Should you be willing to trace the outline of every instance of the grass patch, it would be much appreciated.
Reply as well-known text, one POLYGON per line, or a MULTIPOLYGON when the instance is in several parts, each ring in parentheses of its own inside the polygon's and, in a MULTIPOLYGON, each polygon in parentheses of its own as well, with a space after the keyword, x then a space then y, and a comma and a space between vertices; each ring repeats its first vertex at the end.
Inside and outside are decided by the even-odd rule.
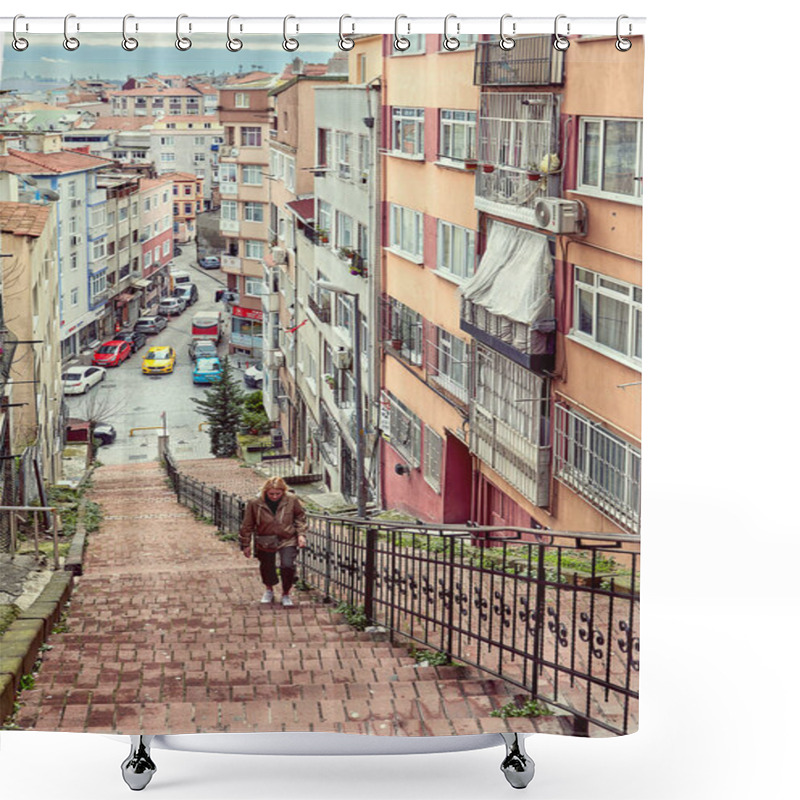
POLYGON ((497 710, 491 711, 489 716, 503 718, 528 717, 549 716, 551 712, 547 705, 534 699, 530 699, 520 706, 513 702, 507 704, 497 710))
POLYGON ((13 604, 0 604, 0 635, 5 632, 19 615, 20 611, 19 607, 12 603, 13 604))
POLYGON ((418 664, 422 666, 450 666, 454 664, 446 653, 442 651, 435 651, 423 649, 413 649, 412 654, 418 664))
POLYGON ((370 624, 363 607, 356 607, 343 602, 335 607, 334 611, 343 615, 347 623, 352 627, 360 631, 364 631, 370 624))

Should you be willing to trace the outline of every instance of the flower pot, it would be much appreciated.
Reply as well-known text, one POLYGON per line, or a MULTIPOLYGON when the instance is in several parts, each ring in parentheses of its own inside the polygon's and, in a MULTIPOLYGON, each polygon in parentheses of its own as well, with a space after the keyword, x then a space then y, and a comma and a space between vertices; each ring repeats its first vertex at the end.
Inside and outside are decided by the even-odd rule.
POLYGON ((466 160, 464 163, 465 168, 468 170, 473 171, 477 169, 477 161, 473 160, 466 160))
POLYGON ((528 180, 534 182, 539 181, 541 177, 540 173, 532 172, 528 172, 527 175, 528 180))
POLYGON ((486 164, 484 164, 482 168, 484 173, 489 174, 493 172, 495 168, 494 165, 486 164))
POLYGON ((400 350, 402 347, 402 340, 400 339, 392 339, 391 342, 391 346, 396 350, 400 350))

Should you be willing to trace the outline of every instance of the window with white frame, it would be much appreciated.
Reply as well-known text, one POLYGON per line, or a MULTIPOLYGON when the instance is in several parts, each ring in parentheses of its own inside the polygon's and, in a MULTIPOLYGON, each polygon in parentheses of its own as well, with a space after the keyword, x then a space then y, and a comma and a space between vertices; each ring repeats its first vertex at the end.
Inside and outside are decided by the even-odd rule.
POLYGON ((285 184, 287 189, 293 193, 295 190, 295 159, 287 157, 285 161, 285 184))
POLYGON ((322 231, 330 232, 332 224, 333 214, 331 205, 327 202, 319 199, 317 205, 318 229, 322 231))
POLYGON ((353 301, 351 297, 341 293, 336 293, 336 311, 335 322, 336 326, 345 330, 351 335, 353 328, 353 301))
POLYGON ((278 180, 283 180, 284 176, 284 161, 285 157, 282 152, 273 149, 272 151, 271 166, 272 164, 271 175, 278 180))
POLYGON ((443 444, 443 438, 425 423, 424 428, 423 455, 424 457, 423 464, 423 475, 427 483, 437 492, 441 492, 441 475, 443 444))
POLYGON ((90 285, 92 303, 105 291, 108 285, 107 274, 104 271, 100 273, 92 275, 90 285))
POLYGON ((385 323, 387 327, 385 338, 391 341, 392 346, 397 353, 412 363, 418 366, 422 364, 423 344, 423 319, 421 315, 395 298, 389 297, 387 301, 385 323))
POLYGON ((317 155, 316 166, 326 166, 331 167, 333 163, 333 134, 331 130, 323 128, 318 128, 317 133, 317 155))
POLYGON ((430 378, 464 403, 468 398, 469 350, 468 343, 444 329, 437 326, 431 326, 431 331, 428 352, 428 367, 430 378))
POLYGON ((147 252, 144 256, 144 267, 146 268, 151 266, 152 264, 152 252, 147 252))
POLYGON ((193 158, 193 162, 195 166, 202 163, 205 163, 206 159, 205 153, 194 153, 193 158))
POLYGON ((392 56, 424 54, 426 49, 426 34, 407 34, 403 37, 411 42, 408 47, 404 49, 392 48, 392 56))
POLYGON ((222 200, 220 207, 220 218, 227 221, 234 222, 238 220, 237 207, 237 202, 232 200, 222 200))
POLYGON ((475 232, 471 230, 440 220, 438 224, 437 239, 437 268, 458 278, 465 279, 471 277, 475 270, 475 232))
POLYGON ((583 117, 580 121, 578 177, 578 190, 619 200, 636 201, 642 198, 642 119, 620 119, 583 117))
POLYGON ((70 302, 73 307, 77 306, 79 301, 79 290, 76 288, 72 288, 70 295, 70 302))
POLYGON ((245 92, 237 92, 234 96, 234 102, 235 108, 250 108, 250 94, 245 92))
POLYGON ((350 179, 351 175, 351 144, 352 136, 349 132, 336 131, 336 138, 337 174, 341 179, 350 179))
POLYGON ((176 159, 174 152, 163 152, 161 155, 161 163, 174 163, 176 159))
POLYGON ((160 144, 163 146, 168 146, 172 147, 175 143, 175 136, 164 136, 160 138, 160 144))
POLYGON ((557 479, 570 486, 600 511, 633 532, 639 532, 640 509, 641 449, 598 422, 561 403, 555 403, 554 475, 557 479))
POLYGON ((390 407, 389 416, 389 433, 391 445, 415 467, 420 466, 422 423, 420 418, 390 392, 386 392, 390 407))
POLYGON ((369 136, 360 135, 359 138, 358 166, 362 183, 365 183, 368 176, 370 163, 369 140, 369 136))
POLYGON ((403 206, 390 204, 390 247, 410 257, 414 260, 421 261, 423 257, 423 215, 419 212, 403 206))
POLYGON ((245 293, 246 295, 259 297, 264 294, 266 288, 263 280, 256 278, 249 278, 245 277, 245 293))
POLYGON ((336 238, 335 243, 337 247, 353 249, 355 247, 354 234, 354 222, 351 216, 337 210, 336 215, 336 238))
POLYGON ((206 147, 206 137, 202 136, 193 136, 194 146, 199 147, 206 147))
POLYGON ((91 243, 91 260, 94 262, 106 257, 106 241, 105 238, 91 243))
POLYGON ((459 161, 463 161, 469 158, 475 158, 476 146, 476 123, 477 115, 474 111, 441 109, 440 118, 440 132, 439 157, 459 161))
POLYGON ((424 157, 424 118, 425 112, 424 108, 414 108, 394 107, 392 111, 392 151, 397 154, 418 157, 424 157))
POLYGON ((221 163, 219 166, 219 181, 221 191, 235 191, 237 182, 237 165, 230 163, 221 163))
POLYGON ((264 242, 259 240, 245 240, 245 257, 249 259, 263 260, 264 256, 264 242))
POLYGON ((169 239, 167 239, 163 242, 162 246, 162 250, 165 257, 170 253, 171 247, 171 243, 169 239))
POLYGON ((263 208, 263 204, 255 202, 246 202, 244 205, 244 220, 250 222, 264 222, 263 208))
POLYGON ((241 129, 241 147, 260 147, 262 143, 262 132, 261 127, 247 126, 243 126, 241 129))
POLYGON ((599 347, 604 353, 610 351, 640 364, 642 355, 642 291, 640 287, 575 266, 574 275, 574 312, 572 333, 577 340, 599 347))
MULTIPOLYGON (((262 185, 262 167, 259 165, 243 165, 242 170, 242 183, 245 185, 262 185)), ((222 163, 220 166, 220 180, 222 180, 221 175, 222 163)))

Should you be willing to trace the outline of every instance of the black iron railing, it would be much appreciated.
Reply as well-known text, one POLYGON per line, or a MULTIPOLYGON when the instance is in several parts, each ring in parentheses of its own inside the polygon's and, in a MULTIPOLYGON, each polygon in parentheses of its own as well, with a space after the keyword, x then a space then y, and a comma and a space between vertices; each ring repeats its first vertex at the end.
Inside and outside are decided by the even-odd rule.
MULTIPOLYGON (((509 682, 557 712, 571 716, 576 733, 587 735, 625 734, 636 730, 638 718, 639 627, 639 537, 568 533, 524 529, 390 523, 337 516, 309 514, 308 546, 301 551, 299 576, 326 598, 362 609, 372 624, 385 627, 392 637, 404 637, 509 682)), ((224 532, 238 533, 245 501, 181 476, 169 455, 166 465, 180 502, 209 518, 224 532)))
POLYGON ((552 45, 552 37, 545 35, 518 37, 512 50, 508 51, 497 47, 495 42, 481 42, 476 45, 475 54, 474 84, 488 86, 505 86, 509 85, 532 86, 549 86, 562 84, 564 79, 564 61, 563 52, 555 50, 552 45))

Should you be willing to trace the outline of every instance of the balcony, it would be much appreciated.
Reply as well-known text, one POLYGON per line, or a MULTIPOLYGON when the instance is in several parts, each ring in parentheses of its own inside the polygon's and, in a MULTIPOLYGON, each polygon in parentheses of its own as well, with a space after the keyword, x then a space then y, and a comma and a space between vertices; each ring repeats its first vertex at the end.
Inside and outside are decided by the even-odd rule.
POLYGON ((564 53, 552 47, 552 38, 548 35, 515 38, 514 49, 506 50, 498 48, 496 42, 480 42, 476 44, 475 57, 474 84, 484 86, 554 86, 564 84, 564 53))
POLYGON ((219 188, 220 194, 229 197, 235 197, 238 193, 238 184, 234 182, 229 182, 225 181, 219 183, 219 188))
POLYGON ((330 305, 321 305, 317 302, 316 298, 311 295, 308 295, 307 304, 308 309, 312 311, 321 322, 326 323, 330 323, 331 319, 331 310, 330 305))
POLYGON ((221 267, 224 271, 235 272, 241 272, 241 258, 237 256, 227 255, 221 255, 221 267))
POLYGON ((240 228, 240 224, 238 220, 221 219, 219 225, 220 223, 220 230, 222 233, 233 234, 238 235, 240 228))
POLYGON ((280 303, 280 294, 277 292, 269 292, 261 295, 262 309, 264 314, 279 311, 280 303))

